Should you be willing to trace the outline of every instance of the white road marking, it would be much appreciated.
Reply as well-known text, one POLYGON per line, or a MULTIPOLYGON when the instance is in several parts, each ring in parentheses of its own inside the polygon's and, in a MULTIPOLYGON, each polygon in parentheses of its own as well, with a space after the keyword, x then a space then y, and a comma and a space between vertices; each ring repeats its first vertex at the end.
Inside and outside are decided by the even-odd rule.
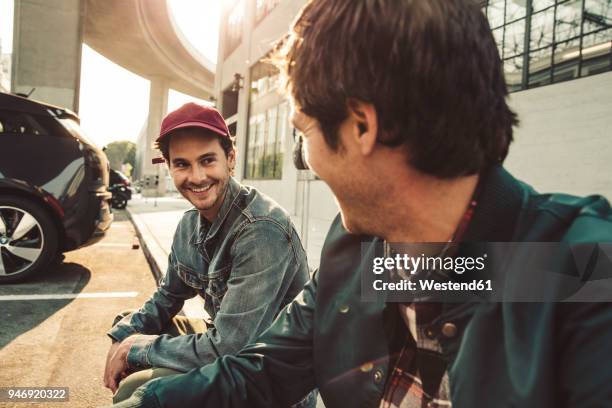
POLYGON ((78 293, 56 294, 37 294, 15 295, 0 295, 0 301, 14 301, 37 300, 49 300, 68 299, 113 298, 132 298, 137 296, 139 292, 92 292, 90 293, 78 293))

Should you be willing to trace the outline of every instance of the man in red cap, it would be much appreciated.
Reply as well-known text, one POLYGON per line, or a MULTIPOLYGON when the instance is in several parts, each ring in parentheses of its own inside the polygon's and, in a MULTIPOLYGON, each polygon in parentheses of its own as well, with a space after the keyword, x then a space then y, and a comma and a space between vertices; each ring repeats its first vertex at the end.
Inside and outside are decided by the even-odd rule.
POLYGON ((236 158, 233 141, 225 122, 217 110, 189 102, 165 117, 156 143, 168 166, 177 190, 195 207, 185 213, 176 230, 169 259, 168 269, 157 291, 137 312, 120 314, 108 334, 113 342, 108 354, 104 378, 105 385, 115 393, 114 401, 118 402, 130 396, 135 389, 152 378, 176 374, 206 365, 221 356, 235 353, 269 326, 279 310, 294 298, 309 278, 306 254, 288 214, 276 203, 253 188, 241 185, 232 176, 236 158), (205 321, 177 316, 185 300, 200 294, 210 320, 205 321))

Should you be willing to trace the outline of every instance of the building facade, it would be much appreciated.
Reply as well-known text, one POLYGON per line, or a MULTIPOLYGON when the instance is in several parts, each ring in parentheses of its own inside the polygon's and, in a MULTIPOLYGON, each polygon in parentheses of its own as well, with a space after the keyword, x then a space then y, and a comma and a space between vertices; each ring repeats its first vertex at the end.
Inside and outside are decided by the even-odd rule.
MULTIPOLYGON (((518 176, 530 181, 538 189, 544 191, 563 191, 582 195, 596 192, 612 198, 612 26, 612 2, 608 0, 490 0, 481 2, 498 45, 511 95, 511 104, 521 119, 506 166, 518 176)), ((267 60, 275 43, 287 33, 290 24, 304 4, 305 0, 235 0, 225 2, 220 27, 219 52, 215 84, 218 104, 237 139, 238 157, 237 177, 245 183, 254 186, 273 197, 291 213, 304 241, 312 267, 318 265, 323 238, 338 209, 328 187, 308 171, 296 171, 290 158, 293 143, 288 104, 279 89, 279 73, 267 60)))

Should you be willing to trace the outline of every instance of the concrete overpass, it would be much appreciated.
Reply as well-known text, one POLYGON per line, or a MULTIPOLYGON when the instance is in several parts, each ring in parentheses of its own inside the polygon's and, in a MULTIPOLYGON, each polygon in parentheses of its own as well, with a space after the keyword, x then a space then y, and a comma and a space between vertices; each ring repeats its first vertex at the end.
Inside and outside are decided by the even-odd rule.
POLYGON ((163 78, 172 89, 204 99, 209 99, 213 94, 215 65, 193 48, 177 28, 167 4, 167 0, 87 0, 85 8, 84 31, 83 39, 86 44, 109 59, 136 74, 149 79, 163 78))
POLYGON ((152 152, 150 147, 159 128, 161 120, 166 113, 169 88, 203 99, 209 99, 213 96, 215 65, 193 48, 178 29, 166 0, 15 0, 12 81, 12 92, 28 93, 32 88, 36 88, 34 99, 70 108, 78 113, 81 52, 83 43, 122 67, 151 81, 148 119, 145 132, 147 136, 142 150, 140 175, 156 175, 158 170, 150 165, 152 152))

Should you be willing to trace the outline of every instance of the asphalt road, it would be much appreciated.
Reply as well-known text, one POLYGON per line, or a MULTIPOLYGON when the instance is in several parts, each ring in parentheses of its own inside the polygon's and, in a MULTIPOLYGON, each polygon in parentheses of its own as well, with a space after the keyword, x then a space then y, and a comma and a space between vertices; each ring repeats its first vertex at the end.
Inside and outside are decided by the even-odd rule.
POLYGON ((110 345, 110 340, 105 334, 117 313, 123 310, 139 307, 155 289, 155 281, 141 249, 132 249, 132 244, 137 241, 134 228, 123 211, 115 212, 115 220, 105 238, 97 244, 67 253, 63 263, 49 268, 48 272, 25 283, 0 286, 0 387, 69 387, 69 402, 12 403, 0 402, 0 407, 55 407, 59 408, 108 406, 111 400, 111 392, 103 386, 102 377, 106 354, 110 345), (15 295, 27 296, 22 300, 10 299, 15 295))

